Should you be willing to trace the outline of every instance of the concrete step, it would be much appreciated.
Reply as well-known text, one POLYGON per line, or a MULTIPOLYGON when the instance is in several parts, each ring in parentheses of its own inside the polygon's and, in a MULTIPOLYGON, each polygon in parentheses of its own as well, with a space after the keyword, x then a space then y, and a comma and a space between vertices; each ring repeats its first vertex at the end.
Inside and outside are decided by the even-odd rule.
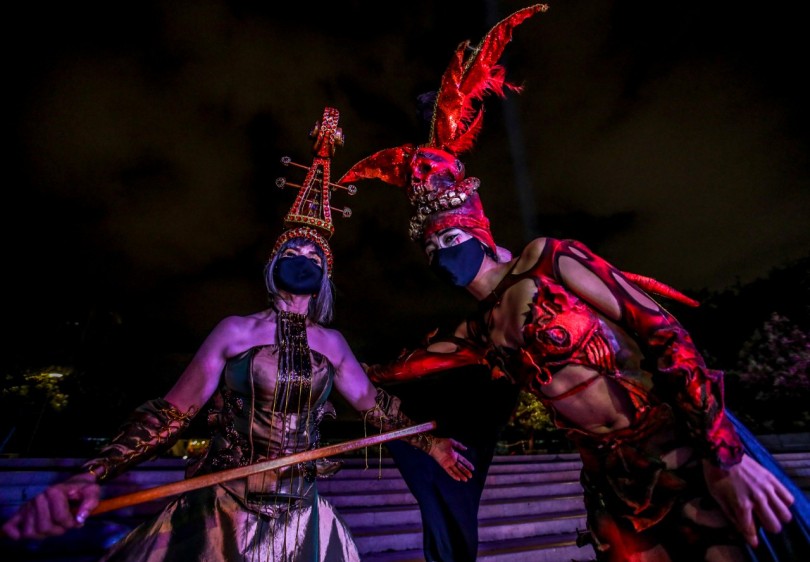
MULTIPOLYGON (((584 509, 572 512, 553 513, 540 516, 531 515, 527 516, 479 520, 479 539, 481 543, 495 542, 541 536, 550 536, 563 534, 576 535, 577 530, 585 530, 585 516, 584 509)), ((405 525, 379 525, 368 527, 350 527, 362 557, 372 553, 420 549, 422 544, 422 528, 420 523, 405 525)))
MULTIPOLYGON (((560 512, 570 512, 584 509, 581 494, 538 497, 526 497, 509 500, 496 500, 482 501, 479 511, 479 519, 489 519, 546 514, 560 512)), ((403 505, 381 506, 372 508, 364 505, 353 507, 338 507, 338 511, 351 528, 406 525, 422 523, 418 506, 415 501, 409 505, 403 505)))
POLYGON ((537 515, 479 520, 479 536, 481 542, 490 542, 538 536, 557 535, 564 533, 574 533, 585 530, 586 526, 585 508, 571 512, 557 513, 537 515))
POLYGON ((810 459, 810 439, 808 439, 807 444, 808 449, 801 451, 783 452, 773 453, 773 456, 781 461, 787 460, 800 459, 810 459))
MULTIPOLYGON (((561 562, 593 560, 594 556, 591 546, 580 548, 575 545, 577 532, 585 529, 585 515, 579 476, 581 464, 576 453, 496 456, 490 468, 479 512, 480 562, 561 562)), ((394 562, 423 561, 421 520, 416 502, 390 457, 347 457, 341 470, 331 478, 319 481, 319 492, 335 505, 350 527, 365 562, 394 562)), ((63 480, 83 461, 76 459, 0 459, 0 519, 4 519, 16 510, 18 506, 52 483, 63 480)), ((180 480, 184 474, 184 462, 178 459, 160 459, 148 462, 116 479, 103 488, 104 497, 111 497, 180 480)), ((810 497, 810 451, 775 454, 776 460, 810 497)), ((168 498, 119 510, 102 522, 106 524, 130 526, 162 508, 168 498)), ((60 553, 58 549, 27 560, 39 562, 90 562, 95 556, 84 557, 82 552, 60 553)))
MULTIPOLYGON (((400 481, 389 483, 389 488, 377 488, 361 481, 348 486, 342 481, 334 481, 333 486, 325 487, 318 486, 319 492, 339 508, 343 507, 360 505, 369 507, 399 505, 415 503, 414 499, 404 482, 400 481), (362 494, 357 490, 363 490, 362 494)), ((581 493, 582 489, 578 480, 573 480, 554 482, 531 481, 530 475, 526 475, 527 482, 517 482, 510 484, 491 484, 488 478, 481 499, 501 499, 581 493)))
POLYGON ((596 559, 594 551, 590 544, 582 547, 576 546, 576 534, 563 534, 559 535, 531 537, 522 539, 503 540, 492 543, 479 544, 478 562, 591 562, 596 559))
POLYGON ((486 484, 482 496, 482 500, 500 500, 530 497, 541 497, 558 495, 563 494, 567 495, 572 494, 582 494, 582 489, 579 481, 567 481, 569 482, 533 483, 526 484, 494 485, 486 484))
MULTIPOLYGON (((521 456, 495 456, 488 471, 490 475, 495 474, 518 473, 529 471, 546 473, 564 470, 580 470, 581 464, 578 455, 567 455, 563 457, 559 455, 550 456, 536 455, 525 455, 521 456)), ((384 457, 383 459, 371 458, 367 461, 355 458, 343 459, 343 465, 338 474, 347 478, 388 477, 399 475, 398 471, 390 458, 384 457)))
POLYGON ((581 490, 572 495, 547 496, 535 497, 523 497, 511 499, 483 499, 479 508, 479 519, 493 520, 497 518, 507 518, 511 516, 538 515, 585 510, 581 490))
MULTIPOLYGON (((479 543, 478 562, 590 562, 594 560, 594 552, 590 546, 580 547, 576 546, 576 534, 562 534, 558 535, 525 538, 499 541, 492 543, 479 543)), ((363 556, 363 562, 424 562, 424 556, 421 549, 414 549, 402 551, 389 551, 369 553, 363 556)))
MULTIPOLYGON (((342 472, 343 470, 328 479, 319 480, 318 484, 319 490, 325 493, 361 489, 368 493, 375 493, 385 491, 396 491, 406 485, 397 469, 390 469, 396 472, 388 472, 387 468, 382 477, 378 477, 377 472, 371 474, 342 472)), ((554 471, 536 471, 527 466, 521 471, 490 471, 487 476, 487 485, 529 484, 542 482, 549 483, 567 481, 579 481, 580 467, 573 469, 567 469, 563 467, 554 471)))

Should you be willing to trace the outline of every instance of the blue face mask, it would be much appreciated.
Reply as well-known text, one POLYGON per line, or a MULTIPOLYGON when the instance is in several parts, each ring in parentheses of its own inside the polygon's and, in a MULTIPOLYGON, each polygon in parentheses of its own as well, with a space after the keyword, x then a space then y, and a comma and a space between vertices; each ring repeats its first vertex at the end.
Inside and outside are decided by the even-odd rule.
POLYGON ((299 295, 315 294, 320 290, 323 273, 322 269, 310 259, 304 256, 290 256, 279 258, 276 262, 273 273, 273 278, 277 287, 292 294, 299 295))
POLYGON ((476 238, 472 238, 459 244, 450 247, 439 249, 434 252, 431 267, 440 277, 457 286, 464 287, 473 281, 481 266, 485 255, 484 247, 476 238))

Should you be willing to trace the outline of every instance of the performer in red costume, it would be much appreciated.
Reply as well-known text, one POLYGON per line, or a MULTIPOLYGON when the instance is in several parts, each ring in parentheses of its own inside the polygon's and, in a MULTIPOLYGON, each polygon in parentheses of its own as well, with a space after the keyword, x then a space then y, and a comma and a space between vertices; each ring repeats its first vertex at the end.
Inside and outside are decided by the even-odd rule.
MULTIPOLYGON (((496 64, 515 26, 546 7, 537 4, 517 12, 494 27, 474 50, 462 43, 444 75, 436 98, 428 143, 417 146, 410 144, 380 151, 354 165, 339 183, 376 178, 403 189, 415 211, 409 234, 423 245, 431 268, 448 281, 467 290, 478 302, 478 311, 450 336, 405 354, 391 364, 371 366, 368 371, 374 382, 401 381, 468 364, 486 364, 494 378, 505 378, 540 398, 582 457, 581 477, 588 516, 588 539, 601 561, 746 560, 761 554, 757 525, 769 533, 779 533, 790 520, 794 494, 773 474, 748 455, 723 403, 723 373, 707 367, 686 330, 654 298, 663 297, 696 303, 658 281, 620 271, 577 241, 537 238, 515 256, 495 243, 478 193, 479 179, 465 175, 465 166, 457 157, 471 148, 482 124, 484 95, 517 88, 505 81, 504 69, 496 64)), ((783 554, 791 559, 808 546, 806 534, 783 554)))

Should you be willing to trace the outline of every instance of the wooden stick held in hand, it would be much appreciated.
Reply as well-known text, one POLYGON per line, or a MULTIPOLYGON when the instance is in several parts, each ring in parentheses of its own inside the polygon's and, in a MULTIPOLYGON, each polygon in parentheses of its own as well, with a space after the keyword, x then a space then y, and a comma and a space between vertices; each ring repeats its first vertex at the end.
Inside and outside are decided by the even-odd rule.
POLYGON ((412 435, 430 431, 436 428, 436 421, 432 421, 417 425, 307 451, 276 459, 260 462, 249 466, 239 467, 180 481, 103 500, 97 506, 90 514, 95 515, 170 496, 267 471, 343 453, 412 435))

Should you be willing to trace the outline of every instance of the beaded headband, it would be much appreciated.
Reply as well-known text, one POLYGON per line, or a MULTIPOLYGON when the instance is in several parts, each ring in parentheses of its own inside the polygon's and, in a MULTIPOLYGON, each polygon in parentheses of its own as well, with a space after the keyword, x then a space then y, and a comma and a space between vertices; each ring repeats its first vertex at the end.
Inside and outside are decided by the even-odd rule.
POLYGON ((428 142, 419 146, 408 144, 379 151, 355 164, 337 183, 347 183, 362 179, 378 179, 393 185, 406 188, 406 195, 417 213, 411 218, 410 235, 414 241, 430 233, 432 220, 453 210, 452 216, 446 216, 437 222, 445 228, 473 222, 476 237, 495 254, 497 250, 477 194, 480 181, 473 177, 465 178, 464 164, 456 157, 472 149, 482 127, 483 117, 482 100, 491 93, 504 98, 507 90, 520 92, 522 88, 506 81, 504 68, 497 64, 506 46, 511 40, 514 28, 533 15, 548 9, 546 4, 536 4, 517 11, 494 26, 474 49, 470 49, 470 41, 463 41, 457 48, 454 56, 443 75, 434 105, 428 142))
POLYGON ((337 189, 345 189, 351 196, 357 192, 353 185, 345 186, 330 182, 331 166, 331 158, 334 154, 336 146, 342 146, 344 142, 343 130, 338 127, 339 113, 337 109, 326 106, 321 120, 316 122, 308 135, 315 140, 312 149, 314 156, 312 164, 308 167, 294 162, 287 156, 282 157, 281 162, 284 166, 293 166, 307 171, 302 184, 292 183, 282 176, 276 179, 276 187, 283 188, 288 186, 298 188, 298 193, 283 222, 284 226, 288 229, 279 236, 271 253, 271 258, 279 251, 283 244, 294 238, 305 238, 320 247, 326 257, 328 272, 331 278, 333 266, 333 255, 328 241, 334 232, 334 225, 332 221, 332 211, 336 211, 346 218, 351 217, 351 210, 347 207, 340 209, 331 206, 331 192, 337 189))

